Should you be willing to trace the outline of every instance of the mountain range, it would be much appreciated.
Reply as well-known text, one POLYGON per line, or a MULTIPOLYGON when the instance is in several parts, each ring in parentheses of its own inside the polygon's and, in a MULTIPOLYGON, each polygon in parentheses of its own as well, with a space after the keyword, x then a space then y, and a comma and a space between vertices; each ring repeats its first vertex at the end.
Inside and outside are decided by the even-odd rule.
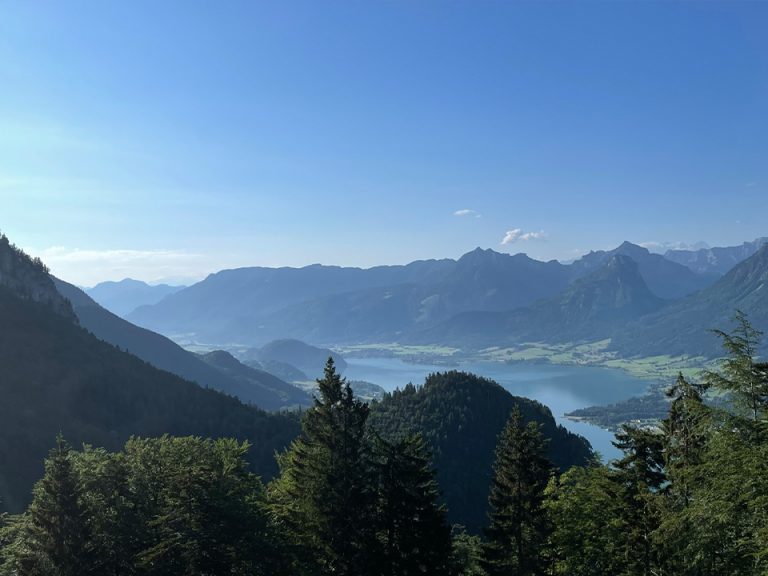
POLYGON ((265 371, 241 366, 248 371, 249 378, 233 377, 232 370, 225 370, 186 350, 168 338, 132 324, 98 305, 93 299, 80 289, 53 277, 54 285, 60 294, 70 302, 80 325, 102 340, 133 354, 152 365, 204 386, 238 397, 243 402, 253 404, 267 410, 274 410, 290 406, 309 405, 312 400, 305 393, 265 371))
POLYGON ((327 345, 402 341, 436 327, 458 315, 469 312, 507 312, 558 296, 574 284, 605 266, 613 256, 628 256, 637 263, 640 276, 654 295, 663 299, 677 299, 709 286, 719 278, 718 274, 710 271, 700 273, 626 241, 614 250, 591 252, 568 266, 555 261, 541 262, 522 254, 511 255, 478 248, 455 260, 418 261, 405 266, 386 266, 364 269, 315 265, 303 268, 247 268, 223 271, 165 298, 157 304, 138 308, 126 317, 133 322, 172 337, 211 344, 234 343, 254 346, 276 339, 291 338, 327 345))
POLYGON ((602 265, 586 276, 575 281, 556 297, 542 300, 528 307, 504 312, 469 312, 458 315, 430 330, 411 336, 406 342, 424 344, 438 341, 442 344, 466 348, 482 348, 526 342, 566 342, 599 340, 611 337, 616 330, 627 322, 663 308, 666 302, 652 293, 640 273, 638 264, 631 258, 620 253, 613 253, 602 265))
MULTIPOLYGON (((0 376, 0 510, 22 511, 28 503, 33 485, 43 472, 43 459, 60 432, 75 446, 86 444, 117 451, 130 436, 193 435, 234 438, 250 442, 248 458, 252 469, 267 480, 278 471, 274 454, 284 449, 299 433, 299 413, 268 413, 214 389, 206 388, 157 367, 93 334, 86 325, 103 332, 149 343, 200 371, 163 337, 138 328, 129 331, 126 322, 107 312, 76 287, 53 279, 41 262, 32 260, 0 236, 0 376)), ((433 375, 421 393, 389 396, 371 406, 378 429, 385 433, 416 426, 436 447, 443 446, 434 461, 451 461, 447 445, 456 447, 477 446, 472 456, 473 465, 462 476, 474 488, 470 502, 480 502, 478 487, 486 486, 493 463, 492 445, 512 406, 519 405, 526 418, 540 423, 552 456, 563 468, 583 463, 592 456, 589 443, 557 426, 550 412, 539 403, 513 396, 492 382, 459 373, 433 375)), ((244 387, 267 386, 260 372, 244 365, 226 352, 216 351, 195 358, 244 387)), ((469 525, 477 511, 461 507, 468 497, 449 474, 441 478, 441 489, 456 521, 469 525)), ((285 349, 284 342, 270 348, 285 349)), ((309 354, 316 351, 298 346, 309 354)))
POLYGON ((186 286, 173 286, 165 284, 152 285, 133 279, 127 278, 117 282, 109 281, 100 283, 91 288, 84 290, 92 299, 105 308, 120 316, 124 316, 131 312, 139 306, 156 304, 166 296, 179 291, 186 286))
POLYGON ((738 264, 712 286, 671 304, 658 312, 643 317, 627 325, 625 329, 616 334, 611 343, 611 348, 626 356, 681 355, 716 357, 723 353, 718 340, 711 333, 711 329, 727 329, 732 326, 732 319, 736 309, 746 313, 754 326, 764 332, 768 331, 768 243, 764 243, 754 254, 738 264))
POLYGON ((696 250, 670 250, 665 253, 664 258, 683 265, 698 273, 703 274, 711 273, 720 275, 724 275, 737 264, 756 253, 759 249, 768 242, 768 238, 763 237, 750 242, 744 242, 741 246, 705 248, 696 250))
POLYGON ((302 268, 246 268, 219 272, 154 304, 138 308, 126 317, 133 322, 181 341, 217 345, 261 346, 272 340, 297 339, 326 346, 396 342, 400 343, 450 345, 463 349, 528 341, 555 342, 579 342, 618 338, 617 350, 629 355, 641 353, 642 347, 631 348, 624 332, 629 324, 654 313, 658 317, 719 282, 729 264, 737 265, 755 254, 765 240, 760 239, 739 246, 657 254, 627 241, 612 250, 592 251, 568 265, 555 261, 541 262, 522 254, 511 255, 478 248, 455 260, 424 260, 401 266, 383 266, 367 269, 315 265, 302 268))

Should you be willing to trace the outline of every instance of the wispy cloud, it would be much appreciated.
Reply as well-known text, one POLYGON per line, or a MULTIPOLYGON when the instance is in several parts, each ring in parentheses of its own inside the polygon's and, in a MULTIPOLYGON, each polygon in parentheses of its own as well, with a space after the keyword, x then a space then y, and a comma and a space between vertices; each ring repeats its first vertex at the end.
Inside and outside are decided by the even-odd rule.
POLYGON ((480 218, 481 214, 476 211, 472 209, 468 209, 464 209, 456 210, 453 214, 454 216, 461 217, 473 216, 476 218, 480 218))
POLYGON ((688 243, 680 241, 672 242, 667 242, 650 241, 646 242, 641 242, 638 244, 652 252, 663 253, 669 250, 696 250, 709 248, 709 245, 705 242, 688 243))
POLYGON ((543 230, 526 232, 519 228, 515 228, 507 231, 501 241, 501 245, 505 245, 512 244, 519 241, 541 240, 546 239, 547 235, 543 230))
POLYGON ((203 255, 173 250, 143 250, 121 249, 97 250, 72 248, 61 246, 53 246, 40 250, 26 249, 31 255, 40 257, 50 268, 53 274, 65 280, 81 285, 89 286, 107 279, 118 280, 129 277, 150 282, 167 278, 186 278, 192 280, 200 279, 215 269, 213 262, 203 255))

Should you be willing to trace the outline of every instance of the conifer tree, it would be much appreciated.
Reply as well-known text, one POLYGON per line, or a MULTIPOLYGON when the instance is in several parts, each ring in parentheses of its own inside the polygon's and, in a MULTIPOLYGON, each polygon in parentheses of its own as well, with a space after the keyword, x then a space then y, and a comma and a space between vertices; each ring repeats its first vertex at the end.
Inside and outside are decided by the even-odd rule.
POLYGON ((660 517, 659 490, 665 481, 663 454, 663 438, 660 432, 625 426, 616 435, 615 446, 624 452, 624 457, 615 462, 614 478, 622 489, 623 501, 623 523, 627 527, 625 552, 629 573, 641 576, 651 576, 653 570, 658 564, 658 555, 653 543, 653 533, 659 527, 660 517))
POLYGON ((333 360, 329 358, 322 378, 318 380, 319 396, 305 415, 302 434, 280 458, 281 476, 271 488, 276 515, 293 547, 297 570, 305 572, 351 576, 374 573, 374 564, 379 555, 376 540, 374 516, 376 500, 376 489, 366 425, 368 406, 355 398, 347 381, 336 372, 333 360))
POLYGON ((450 529, 446 522, 444 507, 438 504, 438 489, 430 463, 430 456, 421 435, 413 435, 391 444, 378 437, 376 443, 379 474, 379 502, 377 523, 382 550, 381 574, 385 576, 444 576, 448 574, 451 554, 451 542, 450 529))
POLYGON ((88 518, 81 497, 81 483, 74 466, 70 447, 60 434, 56 440, 56 447, 52 449, 45 463, 45 474, 34 488, 33 500, 28 509, 28 519, 24 536, 26 552, 29 556, 21 561, 20 575, 54 574, 58 576, 82 576, 94 573, 93 570, 88 518))
POLYGON ((516 405, 499 439, 489 500, 491 508, 489 525, 486 530, 487 540, 484 551, 484 567, 489 576, 536 576, 545 574, 546 566, 544 550, 550 529, 543 504, 545 489, 552 471, 552 466, 545 456, 545 444, 538 426, 535 422, 524 423, 520 409, 516 405))
POLYGON ((727 357, 721 361, 720 371, 707 371, 706 380, 708 384, 722 391, 733 393, 736 405, 749 415, 753 421, 758 421, 768 408, 768 365, 755 362, 755 357, 763 333, 754 328, 745 314, 737 309, 734 318, 736 326, 730 333, 720 330, 713 330, 721 339, 727 357))

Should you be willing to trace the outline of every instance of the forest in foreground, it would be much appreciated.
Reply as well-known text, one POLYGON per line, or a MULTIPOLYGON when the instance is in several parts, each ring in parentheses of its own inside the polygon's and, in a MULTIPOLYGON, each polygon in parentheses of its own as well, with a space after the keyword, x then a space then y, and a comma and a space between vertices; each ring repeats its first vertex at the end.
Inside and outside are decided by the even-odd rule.
POLYGON ((385 440, 368 422, 370 407, 359 400, 329 359, 314 406, 303 415, 301 435, 278 457, 279 475, 266 485, 249 470, 245 456, 249 445, 232 440, 189 437, 131 438, 118 453, 88 446, 76 451, 60 436, 45 462, 45 475, 36 485, 26 513, 0 517, 0 574, 5 575, 324 575, 591 575, 759 575, 768 571, 768 365, 754 357, 762 335, 738 312, 733 332, 718 332, 727 353, 718 371, 708 372, 701 382, 690 382, 681 375, 668 391, 671 409, 659 428, 623 427, 616 441, 624 456, 607 466, 596 461, 561 472, 549 461, 541 427, 514 407, 497 445, 487 524, 479 535, 448 524, 432 466, 433 458, 422 437, 410 433, 385 440), (728 410, 708 405, 705 398, 714 394, 730 398, 728 410))

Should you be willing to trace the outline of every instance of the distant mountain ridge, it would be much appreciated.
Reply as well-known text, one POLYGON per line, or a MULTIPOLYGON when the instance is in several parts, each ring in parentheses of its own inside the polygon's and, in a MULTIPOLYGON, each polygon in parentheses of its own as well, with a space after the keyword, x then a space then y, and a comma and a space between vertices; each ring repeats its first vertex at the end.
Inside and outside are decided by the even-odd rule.
POLYGON ((625 241, 618 248, 608 251, 593 251, 574 262, 571 266, 575 278, 579 278, 603 265, 614 255, 628 256, 637 263, 639 271, 648 287, 656 296, 666 299, 674 299, 686 296, 710 285, 717 279, 717 275, 706 272, 702 274, 698 274, 679 263, 670 261, 661 255, 651 253, 648 249, 625 241))
MULTIPOLYGON (((169 296, 154 306, 143 306, 128 316, 130 320, 166 335, 215 346, 237 345, 258 346, 277 339, 296 339, 322 346, 415 341, 425 334, 433 334, 432 344, 446 344, 452 330, 442 335, 442 327, 458 326, 469 317, 478 326, 488 326, 488 334, 505 333, 504 341, 515 341, 517 334, 551 342, 563 342, 566 338, 585 339, 599 339, 661 306, 659 299, 674 302, 710 287, 720 276, 716 269, 696 270, 626 241, 613 250, 591 252, 568 265, 534 260, 523 254, 511 255, 478 248, 457 259, 418 261, 405 266, 387 266, 364 269, 315 265, 303 268, 250 268, 222 271, 193 286, 169 296), (579 282, 601 270, 616 256, 633 259, 645 287, 636 286, 634 297, 638 305, 631 314, 620 320, 618 310, 607 300, 597 298, 588 318, 580 316, 574 298, 586 298, 579 282), (601 319, 596 307, 606 305, 606 317, 601 319), (560 312, 553 301, 561 297, 560 312), (532 323, 532 316, 544 321, 532 323)), ((724 250, 736 260, 748 250, 710 249, 724 250)), ((467 333, 466 341, 475 340, 474 333, 467 333)))
POLYGON ((661 309, 666 302, 651 292, 639 272, 639 265, 630 257, 614 253, 602 266, 586 276, 577 280, 558 296, 538 302, 530 307, 504 312, 470 312, 458 315, 429 331, 415 335, 409 341, 419 343, 434 342, 438 337, 442 343, 465 348, 479 348, 524 342, 548 341, 553 342, 593 341, 609 337, 631 320, 661 309))
POLYGON ((284 448, 298 434, 299 426, 295 417, 263 412, 213 390, 208 390, 149 364, 97 338, 79 325, 68 301, 59 293, 44 267, 7 243, 0 242, 0 260, 3 272, 0 281, 0 447, 0 507, 19 512, 28 503, 33 483, 42 475, 43 459, 60 431, 75 445, 87 443, 116 451, 131 435, 154 436, 165 434, 234 437, 252 442, 249 459, 256 471, 268 478, 276 472, 274 453, 284 448))
POLYGON ((94 300, 79 288, 58 279, 54 279, 56 289, 71 302, 80 324, 100 339, 129 352, 154 366, 204 386, 238 397, 242 402, 252 404, 266 410, 275 410, 290 406, 310 404, 310 398, 298 389, 265 372, 253 371, 248 380, 235 378, 179 346, 168 338, 132 324, 98 305, 94 300))
POLYGON ((108 310, 121 317, 144 305, 152 305, 161 301, 164 297, 182 290, 186 286, 173 286, 165 284, 152 285, 133 279, 127 278, 117 282, 113 281, 102 282, 91 288, 85 289, 85 292, 99 304, 108 310))
POLYGON ((768 237, 762 237, 750 242, 744 242, 741 246, 705 248, 696 250, 669 250, 664 254, 664 258, 683 265, 700 274, 712 273, 724 275, 736 265, 754 254, 764 245, 768 242, 768 237))
MULTIPOLYGON (((615 336, 611 344, 612 348, 626 356, 679 355, 701 355, 712 358, 722 354, 719 341, 709 331, 713 329, 726 329, 732 325, 732 318, 736 309, 745 312, 756 328, 768 333, 768 244, 764 244, 759 250, 732 269, 716 283, 700 292, 673 303, 664 309, 627 325, 625 330, 615 336)), ((768 352, 768 343, 764 342, 763 353, 768 352)))

